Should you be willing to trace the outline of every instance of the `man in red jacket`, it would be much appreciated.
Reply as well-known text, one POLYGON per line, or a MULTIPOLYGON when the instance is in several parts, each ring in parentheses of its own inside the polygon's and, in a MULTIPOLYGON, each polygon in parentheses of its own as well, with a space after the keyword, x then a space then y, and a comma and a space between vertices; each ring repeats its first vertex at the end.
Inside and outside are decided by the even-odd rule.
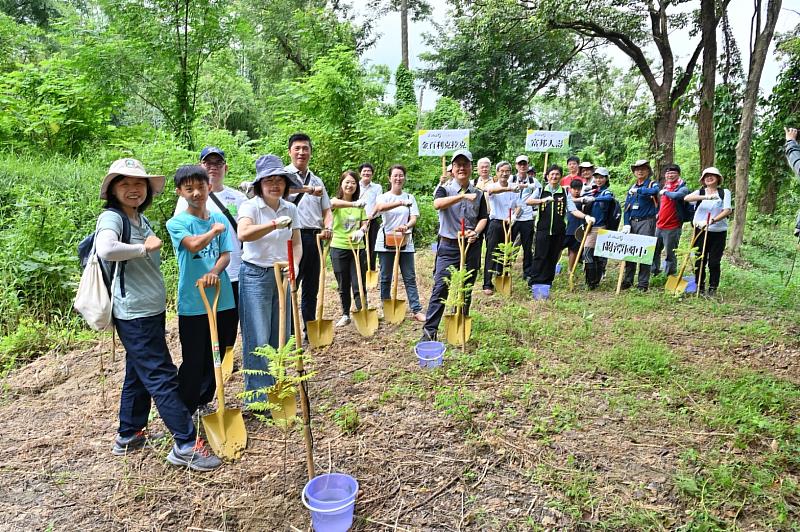
POLYGON ((664 270, 667 275, 677 274, 677 259, 675 251, 680 240, 683 222, 680 209, 684 208, 683 199, 689 192, 687 185, 680 177, 680 167, 676 164, 668 164, 665 169, 665 182, 663 188, 658 192, 660 204, 656 219, 656 230, 655 235, 657 240, 652 271, 652 275, 658 275, 661 270, 661 256, 662 250, 666 250, 666 264, 664 270))

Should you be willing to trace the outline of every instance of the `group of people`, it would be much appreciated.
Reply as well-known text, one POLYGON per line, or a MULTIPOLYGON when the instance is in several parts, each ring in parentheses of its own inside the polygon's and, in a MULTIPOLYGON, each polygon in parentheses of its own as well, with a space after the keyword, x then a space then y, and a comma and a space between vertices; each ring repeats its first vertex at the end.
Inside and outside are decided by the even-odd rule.
MULTIPOLYGON (((124 277, 113 283, 113 319, 126 353, 126 373, 120 401, 119 429, 111 452, 119 456, 146 445, 151 398, 174 439, 168 462, 206 472, 221 464, 198 434, 193 417, 209 409, 215 390, 210 326, 199 289, 220 292, 216 319, 220 352, 226 354, 241 330, 242 361, 244 372, 244 408, 266 400, 265 390, 275 383, 266 358, 255 353, 258 346, 278 347, 281 320, 275 264, 288 262, 291 245, 303 324, 316 319, 322 256, 318 240, 327 241, 341 302, 340 328, 350 324, 351 305, 357 310, 368 307, 359 289, 369 265, 380 264, 380 298, 389 300, 396 252, 412 318, 423 323, 423 339, 434 340, 445 310, 451 266, 460 267, 462 253, 473 284, 485 253, 482 288, 487 295, 494 293, 493 277, 501 271, 495 253, 507 230, 522 249, 522 272, 530 285, 552 284, 563 249, 568 249, 570 265, 583 261, 588 289, 596 289, 605 272, 605 259, 593 254, 598 231, 611 225, 617 203, 609 187, 609 170, 569 157, 566 176, 558 164, 547 168, 545 185, 539 182, 527 156, 516 157, 516 173, 508 161, 499 162, 492 177, 488 158, 477 161, 478 177, 473 179, 472 153, 463 149, 452 156, 450 170, 435 188, 433 206, 438 212, 439 224, 434 283, 425 313, 416 288, 414 229, 420 214, 415 196, 405 190, 406 168, 398 164, 389 167, 387 192, 374 180, 375 170, 369 162, 341 174, 335 194, 330 197, 322 180, 309 169, 313 142, 301 132, 288 138, 288 166, 276 155, 263 155, 255 162, 255 178, 240 190, 223 185, 228 168, 224 151, 211 145, 200 152, 198 164, 178 167, 173 179, 178 203, 167 226, 179 267, 177 302, 179 335, 183 360, 179 369, 174 366, 165 339, 166 292, 160 268, 161 242, 143 213, 165 186, 165 176, 149 175, 139 161, 130 158, 114 161, 99 190, 106 207, 97 220, 97 254, 104 264, 124 264, 124 277), (578 228, 591 225, 579 258, 578 228), (127 236, 123 215, 132 229, 127 236)), ((731 199, 716 168, 704 170, 701 187, 691 194, 676 165, 667 166, 663 185, 654 180, 648 160, 632 165, 635 180, 625 195, 622 231, 658 237, 659 249, 666 251, 666 273, 676 272, 675 248, 680 237, 684 205, 695 201, 694 231, 708 231, 705 262, 709 269, 708 292, 713 293, 719 285, 719 264, 724 244, 731 199)), ((637 287, 647 290, 651 265, 639 265, 637 287)), ((623 286, 633 286, 636 264, 627 265, 623 286)), ((287 338, 291 332, 291 308, 284 309, 287 338)), ((698 268, 698 284, 704 289, 705 273, 698 268)), ((464 313, 468 315, 471 297, 466 293, 464 313)), ((652 270, 658 271, 660 259, 657 255, 652 270)))

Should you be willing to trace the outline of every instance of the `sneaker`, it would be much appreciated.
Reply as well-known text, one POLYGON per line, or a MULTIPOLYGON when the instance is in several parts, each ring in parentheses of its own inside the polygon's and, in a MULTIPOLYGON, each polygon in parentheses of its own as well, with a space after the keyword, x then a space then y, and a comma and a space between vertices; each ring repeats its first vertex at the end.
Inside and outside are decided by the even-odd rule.
POLYGON ((342 315, 342 316, 337 322, 334 327, 341 327, 350 324, 351 320, 351 319, 349 315, 342 315))
POLYGON ((490 296, 494 294, 494 290, 491 288, 483 288, 483 293, 488 296, 490 296))
POLYGON ((214 470, 222 465, 222 461, 212 453, 209 447, 202 438, 198 438, 194 446, 186 452, 182 452, 176 442, 167 457, 167 461, 172 464, 177 466, 186 467, 195 471, 206 472, 214 470))
POLYGON ((140 430, 133 435, 128 437, 116 436, 112 450, 112 454, 116 456, 123 456, 129 453, 142 448, 147 443, 148 439, 155 440, 165 437, 163 432, 158 432, 150 434, 145 430, 140 430))
POLYGON ((423 312, 418 312, 414 314, 413 318, 415 321, 424 323, 426 320, 426 316, 423 312))

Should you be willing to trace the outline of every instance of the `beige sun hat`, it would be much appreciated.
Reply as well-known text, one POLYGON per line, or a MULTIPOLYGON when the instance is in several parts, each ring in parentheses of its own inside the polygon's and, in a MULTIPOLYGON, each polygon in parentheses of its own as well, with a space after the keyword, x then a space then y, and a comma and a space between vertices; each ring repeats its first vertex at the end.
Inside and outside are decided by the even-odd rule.
POLYGON ((149 175, 140 161, 130 158, 117 159, 112 163, 101 185, 100 194, 100 199, 107 199, 108 186, 115 177, 122 176, 149 179, 154 195, 160 194, 163 190, 165 185, 165 176, 161 175, 149 175))
POLYGON ((713 166, 707 168, 703 170, 700 181, 702 182, 706 175, 710 174, 714 175, 718 177, 718 186, 722 185, 724 179, 719 169, 713 166))

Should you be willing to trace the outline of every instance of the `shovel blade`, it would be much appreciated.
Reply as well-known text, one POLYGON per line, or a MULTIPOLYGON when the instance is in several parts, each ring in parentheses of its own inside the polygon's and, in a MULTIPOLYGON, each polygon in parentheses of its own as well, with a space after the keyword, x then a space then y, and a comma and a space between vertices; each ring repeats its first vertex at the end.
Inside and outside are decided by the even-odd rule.
POLYGON ((379 278, 378 271, 376 270, 366 270, 366 288, 373 288, 377 287, 379 278))
POLYGON ((511 295, 512 287, 512 283, 510 274, 496 276, 494 281, 495 287, 499 293, 507 296, 511 295))
POLYGON ((333 327, 333 320, 320 319, 307 322, 307 327, 308 339, 311 346, 315 348, 325 347, 332 344, 334 332, 333 327))
POLYGON ((247 444, 247 434, 242 414, 240 409, 225 409, 203 416, 202 420, 208 442, 217 456, 227 460, 239 459, 247 444))
POLYGON ((232 375, 233 371, 233 367, 234 357, 233 347, 227 347, 226 352, 221 364, 221 367, 223 382, 227 382, 232 375))
POLYGON ((449 315, 445 317, 445 336, 448 343, 454 346, 458 346, 462 345, 462 337, 467 342, 470 338, 472 321, 470 317, 466 317, 462 315, 449 315))
POLYGON ((669 293, 673 293, 678 295, 684 292, 685 288, 688 286, 688 282, 682 278, 675 275, 670 275, 665 284, 665 292, 669 293))
POLYGON ((356 311, 352 313, 352 319, 359 334, 365 337, 370 337, 374 334, 378 327, 378 319, 377 310, 371 309, 365 309, 367 310, 356 311))
POLYGON ((388 323, 395 324, 401 323, 404 320, 407 308, 406 301, 398 299, 383 300, 383 308, 384 318, 388 323))
POLYGON ((281 398, 280 393, 281 391, 279 387, 277 390, 268 393, 268 399, 270 403, 281 406, 279 408, 275 408, 270 410, 271 415, 273 420, 287 426, 291 425, 294 421, 297 415, 297 410, 296 397, 293 395, 281 398))

